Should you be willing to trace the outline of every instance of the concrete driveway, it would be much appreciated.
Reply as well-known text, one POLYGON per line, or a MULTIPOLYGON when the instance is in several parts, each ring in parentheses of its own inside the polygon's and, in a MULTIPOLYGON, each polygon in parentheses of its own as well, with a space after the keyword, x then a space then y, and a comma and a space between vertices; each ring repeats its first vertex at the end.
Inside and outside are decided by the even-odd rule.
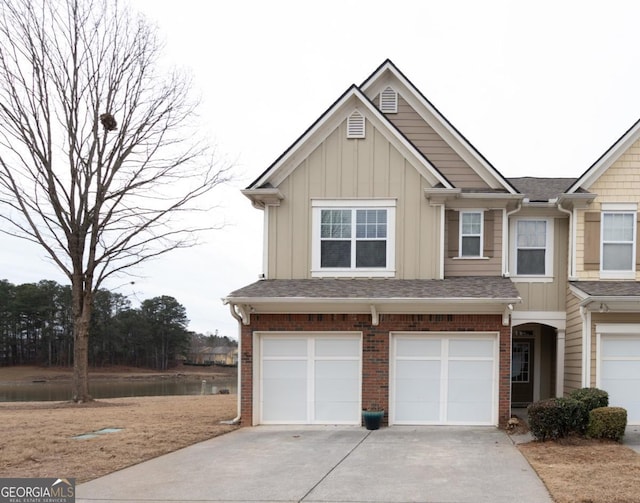
POLYGON ((162 502, 172 501, 227 502, 382 502, 494 503, 543 503, 552 501, 545 487, 505 433, 490 427, 392 427, 370 432, 363 428, 334 426, 276 427, 261 426, 241 429, 77 486, 77 502, 127 501, 162 502))

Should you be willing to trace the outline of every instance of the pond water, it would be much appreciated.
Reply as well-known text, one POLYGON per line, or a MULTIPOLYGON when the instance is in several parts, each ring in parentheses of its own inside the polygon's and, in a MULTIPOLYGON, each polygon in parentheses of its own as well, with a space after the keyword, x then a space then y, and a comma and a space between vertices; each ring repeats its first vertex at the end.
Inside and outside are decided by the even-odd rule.
MULTIPOLYGON (((93 398, 110 398, 146 396, 218 394, 220 390, 228 390, 230 394, 235 394, 237 390, 237 381, 235 377, 217 377, 213 379, 207 379, 203 389, 202 380, 192 379, 120 380, 103 380, 90 382, 90 393, 93 398)), ((11 384, 12 385, 0 384, 0 402, 25 401, 65 401, 71 399, 71 382, 39 382, 37 383, 11 384)))

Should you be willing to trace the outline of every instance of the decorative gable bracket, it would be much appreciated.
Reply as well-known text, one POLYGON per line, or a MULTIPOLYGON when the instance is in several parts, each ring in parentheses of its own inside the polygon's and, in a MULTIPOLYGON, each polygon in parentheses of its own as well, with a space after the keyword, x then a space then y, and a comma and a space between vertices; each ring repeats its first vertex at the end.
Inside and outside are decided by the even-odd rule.
POLYGON ((285 198, 280 190, 276 188, 260 188, 258 189, 246 189, 241 191, 243 195, 244 195, 251 200, 254 207, 258 209, 263 209, 267 206, 279 206, 281 201, 285 198))

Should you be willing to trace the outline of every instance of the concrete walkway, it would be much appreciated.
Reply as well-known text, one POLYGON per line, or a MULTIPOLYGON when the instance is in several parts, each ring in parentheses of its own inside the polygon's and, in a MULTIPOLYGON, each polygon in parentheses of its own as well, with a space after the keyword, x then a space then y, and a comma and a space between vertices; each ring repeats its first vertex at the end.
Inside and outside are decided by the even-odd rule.
POLYGON ((77 486, 77 502, 189 502, 364 502, 513 503, 552 503, 545 487, 505 433, 494 428, 462 427, 391 427, 371 432, 359 427, 262 427, 241 429, 77 486))

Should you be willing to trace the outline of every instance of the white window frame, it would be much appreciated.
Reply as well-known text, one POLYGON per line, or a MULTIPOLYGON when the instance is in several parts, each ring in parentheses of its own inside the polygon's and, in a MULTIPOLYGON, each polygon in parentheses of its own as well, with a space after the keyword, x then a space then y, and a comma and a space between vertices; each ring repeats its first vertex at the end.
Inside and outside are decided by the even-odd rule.
POLYGON ((601 214, 600 223, 601 227, 600 232, 601 239, 599 244, 600 248, 600 279, 635 279, 636 273, 637 222, 637 204, 633 203, 628 204, 620 203, 603 203, 601 206, 601 214), (628 214, 632 216, 633 232, 631 246, 632 246, 631 255, 631 268, 628 270, 604 270, 604 249, 605 241, 604 236, 605 214, 628 214))
POLYGON ((515 282, 552 282, 554 271, 553 267, 554 263, 553 259, 554 251, 554 218, 526 217, 513 219, 510 224, 510 238, 511 242, 510 269, 512 273, 512 280, 515 282), (518 244, 517 225, 518 221, 542 221, 546 222, 545 264, 545 270, 544 274, 536 275, 530 275, 518 274, 517 267, 518 244))
POLYGON ((473 258, 475 259, 484 257, 484 210, 465 210, 459 212, 459 225, 458 223, 459 231, 458 258, 466 259, 473 258), (479 234, 463 234, 463 220, 466 214, 480 214, 480 230, 479 234), (480 237, 479 251, 479 255, 463 255, 463 237, 480 237))
MULTIPOLYGON (((314 199, 312 203, 312 241, 311 246, 312 254, 311 277, 394 277, 396 272, 395 267, 395 240, 396 220, 395 216, 396 204, 396 199, 350 200, 328 200, 314 199), (345 209, 349 210, 364 209, 385 209, 387 213, 386 262, 386 267, 366 268, 356 268, 353 259, 350 267, 340 268, 321 268, 321 211, 326 209, 345 209)), ((353 232, 351 239, 355 242, 355 236, 353 232)), ((355 225, 355 219, 352 219, 352 225, 355 225)), ((352 246, 352 258, 354 251, 352 246)))

